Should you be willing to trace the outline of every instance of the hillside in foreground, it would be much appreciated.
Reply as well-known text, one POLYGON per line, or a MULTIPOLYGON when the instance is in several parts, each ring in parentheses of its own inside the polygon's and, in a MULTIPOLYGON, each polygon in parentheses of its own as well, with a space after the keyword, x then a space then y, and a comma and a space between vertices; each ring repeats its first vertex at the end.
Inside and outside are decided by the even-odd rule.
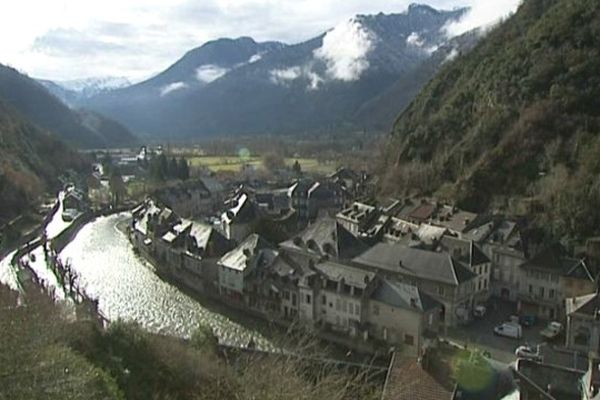
POLYGON ((578 237, 600 233, 600 166, 600 3, 594 0, 525 0, 515 15, 494 29, 468 54, 446 65, 396 121, 385 157, 385 185, 388 191, 413 191, 436 194, 440 197, 457 200, 460 205, 473 210, 498 209, 513 211, 515 203, 533 205, 540 220, 551 235, 578 237))

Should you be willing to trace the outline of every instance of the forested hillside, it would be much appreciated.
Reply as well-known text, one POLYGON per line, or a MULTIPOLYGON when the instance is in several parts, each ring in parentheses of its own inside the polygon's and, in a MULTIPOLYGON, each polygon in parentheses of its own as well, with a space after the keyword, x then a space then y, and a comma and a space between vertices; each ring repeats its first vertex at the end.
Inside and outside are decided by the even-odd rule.
POLYGON ((74 110, 70 109, 38 82, 9 67, 4 66, 0 64, 0 97, 17 110, 21 115, 42 128, 49 130, 75 147, 97 148, 102 147, 114 147, 134 144, 137 140, 125 127, 98 114, 94 114, 94 122, 90 122, 91 112, 74 110))
POLYGON ((468 54, 446 65, 396 121, 385 159, 385 185, 388 191, 414 190, 420 192, 434 192, 440 196, 454 199, 467 208, 478 210, 493 208, 509 209, 518 200, 527 199, 548 232, 556 237, 600 234, 600 119, 600 3, 596 0, 525 0, 516 14, 494 29, 468 54))
POLYGON ((83 169, 86 165, 79 155, 49 133, 43 131, 31 123, 22 118, 14 109, 0 99, 0 225, 16 215, 22 212, 47 189, 57 182, 57 177, 67 169, 83 169))

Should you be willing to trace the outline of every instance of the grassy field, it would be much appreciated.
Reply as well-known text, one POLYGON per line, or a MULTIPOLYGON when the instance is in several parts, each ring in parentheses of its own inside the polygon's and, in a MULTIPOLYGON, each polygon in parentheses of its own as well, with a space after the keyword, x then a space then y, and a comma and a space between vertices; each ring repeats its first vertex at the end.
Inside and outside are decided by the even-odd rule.
MULTIPOLYGON (((189 165, 196 167, 206 167, 215 172, 224 171, 239 171, 245 164, 253 166, 258 169, 264 169, 261 157, 248 157, 226 156, 198 156, 188 158, 189 165)), ((319 163, 316 159, 304 158, 299 158, 298 160, 304 172, 327 174, 335 171, 338 165, 334 162, 319 163)), ((292 166, 296 160, 295 158, 289 158, 285 160, 287 166, 292 166)))

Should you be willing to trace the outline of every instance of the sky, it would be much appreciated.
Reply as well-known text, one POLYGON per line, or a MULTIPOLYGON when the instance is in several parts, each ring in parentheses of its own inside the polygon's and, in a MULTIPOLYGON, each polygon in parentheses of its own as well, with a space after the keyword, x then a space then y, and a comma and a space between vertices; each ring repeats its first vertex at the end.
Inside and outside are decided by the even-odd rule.
MULTIPOLYGON (((126 77, 133 81, 143 80, 165 69, 189 50, 215 38, 249 36, 259 41, 276 40, 288 43, 297 43, 322 33, 357 14, 396 13, 403 12, 413 0, 101 0, 0 0, 0 63, 11 66, 33 77, 57 80, 66 80, 105 76, 126 77)), ((461 21, 446 28, 449 37, 479 26, 488 26, 515 11, 521 0, 430 0, 421 2, 439 9, 450 9, 468 5, 472 11, 461 21)))

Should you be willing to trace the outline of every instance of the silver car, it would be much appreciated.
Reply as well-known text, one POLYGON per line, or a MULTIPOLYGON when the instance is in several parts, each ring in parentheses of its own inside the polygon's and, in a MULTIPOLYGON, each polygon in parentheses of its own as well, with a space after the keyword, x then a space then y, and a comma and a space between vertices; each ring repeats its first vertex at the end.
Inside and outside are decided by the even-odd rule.
POLYGON ((542 362, 542 357, 540 354, 539 350, 539 346, 535 350, 532 348, 528 346, 518 346, 515 351, 515 355, 519 358, 527 359, 531 360, 535 362, 542 362))

